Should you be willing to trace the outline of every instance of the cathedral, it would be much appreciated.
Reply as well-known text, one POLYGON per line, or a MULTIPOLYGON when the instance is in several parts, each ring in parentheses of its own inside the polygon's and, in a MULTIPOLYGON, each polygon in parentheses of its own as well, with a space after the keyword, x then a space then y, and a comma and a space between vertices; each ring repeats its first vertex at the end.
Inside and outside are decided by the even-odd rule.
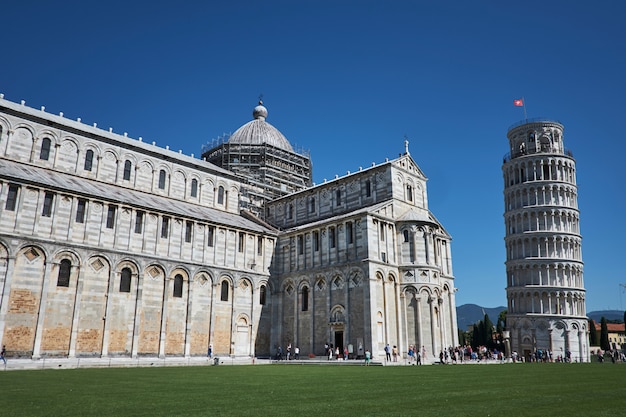
POLYGON ((385 344, 396 345, 403 356, 410 345, 420 346, 431 361, 442 349, 458 344, 454 281, 449 234, 428 209, 426 177, 410 154, 407 141, 400 157, 313 185, 310 154, 294 150, 284 134, 266 121, 268 109, 261 103, 253 109, 253 119, 216 144, 203 148, 200 159, 64 117, 6 100, 0 94, 0 343, 11 357, 127 357, 206 356, 210 346, 215 354, 237 357, 269 357, 289 345, 299 347, 301 357, 323 354, 326 343, 348 351, 350 359, 364 355, 365 349, 383 357, 385 344))

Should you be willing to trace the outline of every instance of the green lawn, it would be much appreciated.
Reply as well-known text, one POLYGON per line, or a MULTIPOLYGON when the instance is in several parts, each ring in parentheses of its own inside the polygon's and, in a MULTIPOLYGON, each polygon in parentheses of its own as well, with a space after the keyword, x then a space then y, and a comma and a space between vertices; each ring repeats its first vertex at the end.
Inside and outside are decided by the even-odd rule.
POLYGON ((183 367, 169 368, 128 368, 16 371, 0 372, 0 416, 229 416, 313 416, 320 417, 341 415, 368 416, 586 416, 626 416, 626 364, 589 364, 517 364, 495 365, 365 367, 361 366, 283 365, 183 367))

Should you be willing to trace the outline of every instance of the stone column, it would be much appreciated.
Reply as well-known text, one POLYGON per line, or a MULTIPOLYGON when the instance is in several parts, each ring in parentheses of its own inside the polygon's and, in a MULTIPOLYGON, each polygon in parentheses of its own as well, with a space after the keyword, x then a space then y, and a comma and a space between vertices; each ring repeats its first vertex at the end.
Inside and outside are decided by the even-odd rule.
POLYGON ((4 331, 6 323, 6 319, 9 305, 10 291, 12 283, 14 265, 15 263, 15 257, 7 257, 7 266, 5 272, 4 282, 4 286, 0 290, 0 346, 4 345, 3 344, 4 331))
POLYGON ((84 270, 80 268, 80 266, 75 267, 73 265, 72 268, 78 268, 79 270, 77 276, 76 290, 74 300, 74 306, 71 330, 69 352, 69 357, 73 359, 76 355, 76 346, 78 331, 79 319, 83 287, 84 270))

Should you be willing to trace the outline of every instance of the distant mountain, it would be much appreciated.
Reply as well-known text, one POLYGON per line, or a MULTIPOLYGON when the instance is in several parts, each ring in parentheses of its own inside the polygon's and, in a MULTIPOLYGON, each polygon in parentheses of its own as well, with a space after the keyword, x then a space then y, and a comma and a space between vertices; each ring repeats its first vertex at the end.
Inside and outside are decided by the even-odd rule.
MULTIPOLYGON (((457 322, 458 328, 466 331, 470 325, 472 325, 483 319, 486 313, 494 324, 496 324, 499 315, 501 311, 506 310, 504 306, 492 308, 484 307, 473 304, 465 304, 457 307, 457 322)), ((616 310, 600 310, 600 311, 587 312, 587 316, 597 322, 600 322, 602 317, 608 320, 614 320, 623 321, 624 315, 624 311, 616 310)))
POLYGON ((606 320, 618 320, 623 322, 624 316, 624 311, 616 310, 601 310, 599 311, 587 312, 587 316, 597 322, 600 322, 602 317, 605 317, 606 320))
POLYGON ((483 319, 486 313, 494 324, 496 324, 499 315, 501 311, 506 310, 504 306, 492 308, 484 307, 473 304, 465 304, 457 307, 457 327, 465 331, 467 330, 468 326, 472 325, 483 319))

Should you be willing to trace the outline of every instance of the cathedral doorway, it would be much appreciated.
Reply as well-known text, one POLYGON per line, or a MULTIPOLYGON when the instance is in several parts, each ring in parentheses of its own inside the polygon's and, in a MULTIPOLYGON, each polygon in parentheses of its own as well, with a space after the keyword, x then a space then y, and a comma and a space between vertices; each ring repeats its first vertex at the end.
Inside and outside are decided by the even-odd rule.
POLYGON ((341 355, 343 355, 344 342, 343 339, 343 331, 335 331, 334 334, 335 345, 339 350, 341 355))

